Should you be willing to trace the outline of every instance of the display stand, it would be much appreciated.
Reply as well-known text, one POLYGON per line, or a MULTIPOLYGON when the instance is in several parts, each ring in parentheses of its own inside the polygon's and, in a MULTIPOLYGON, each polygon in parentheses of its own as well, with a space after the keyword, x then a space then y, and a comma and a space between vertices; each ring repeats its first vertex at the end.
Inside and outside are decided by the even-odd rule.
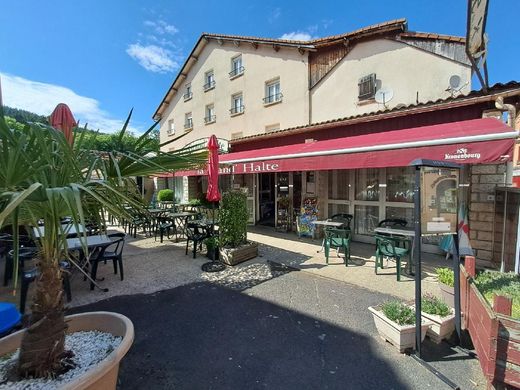
POLYGON ((303 206, 301 210, 301 213, 297 220, 297 232, 299 237, 315 237, 315 232, 316 228, 314 223, 318 218, 317 197, 308 197, 303 200, 303 206))
POLYGON ((277 202, 277 211, 276 230, 283 232, 289 232, 292 227, 292 218, 290 206, 292 200, 288 197, 280 197, 277 202))

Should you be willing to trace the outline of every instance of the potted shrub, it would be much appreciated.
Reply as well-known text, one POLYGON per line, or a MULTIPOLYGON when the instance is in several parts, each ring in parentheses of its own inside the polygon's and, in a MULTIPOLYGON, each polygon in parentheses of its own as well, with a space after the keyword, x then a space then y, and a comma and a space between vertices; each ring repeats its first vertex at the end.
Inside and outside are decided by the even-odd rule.
POLYGON ((221 244, 220 253, 220 260, 226 264, 230 265, 234 265, 258 256, 258 243, 247 241, 247 225, 249 217, 247 206, 247 195, 241 191, 232 191, 224 194, 221 201, 221 206, 219 212, 219 243, 221 244))
MULTIPOLYGON (((415 312, 413 308, 404 302, 393 300, 384 303, 377 307, 370 307, 368 308, 373 314, 375 325, 381 337, 397 348, 402 353, 411 348, 415 349, 415 312)), ((428 328, 430 324, 427 320, 423 320, 421 326, 421 341, 424 340, 428 328)))
POLYGON ((452 269, 448 268, 437 268, 436 272, 438 277, 439 285, 441 296, 443 300, 449 307, 454 308, 454 274, 452 269))
POLYGON ((440 343, 444 339, 448 339, 455 329, 454 316, 454 310, 447 305, 444 301, 430 294, 425 294, 422 298, 421 309, 422 307, 422 316, 432 323, 427 332, 427 336, 436 343, 440 343))
MULTIPOLYGON (((20 226, 38 226, 39 221, 43 220, 46 233, 37 240, 39 273, 27 328, 0 340, 0 364, 11 352, 20 349, 8 374, 14 388, 23 387, 15 382, 28 378, 60 378, 60 374, 76 364, 72 351, 66 351, 65 342, 67 332, 98 330, 122 337, 121 343, 81 375, 55 387, 102 389, 116 388, 117 367, 133 340, 133 326, 127 318, 116 313, 85 313, 80 315, 65 317, 61 273, 59 262, 65 258, 74 263, 76 259, 68 251, 66 235, 62 234, 61 219, 69 216, 76 228, 88 221, 102 227, 106 213, 128 219, 132 218, 125 206, 129 206, 140 211, 144 208, 144 202, 130 176, 147 176, 157 172, 198 166, 206 160, 207 152, 198 152, 186 160, 186 155, 160 153, 146 157, 148 138, 155 125, 136 140, 131 153, 118 149, 117 145, 109 152, 98 152, 84 138, 85 129, 71 146, 62 132, 46 125, 28 123, 22 130, 9 128, 4 119, 0 105, 0 173, 0 228, 10 225, 13 233, 15 289, 18 264, 18 233, 20 226)), ((120 145, 129 121, 130 115, 118 137, 120 145)), ((75 263, 80 271, 82 266, 75 263)), ((86 245, 83 250, 88 253, 86 245)))
POLYGON ((219 250, 218 241, 217 237, 209 237, 204 240, 204 244, 205 244, 207 249, 207 253, 206 255, 209 259, 214 260, 218 260, 219 258, 219 250))

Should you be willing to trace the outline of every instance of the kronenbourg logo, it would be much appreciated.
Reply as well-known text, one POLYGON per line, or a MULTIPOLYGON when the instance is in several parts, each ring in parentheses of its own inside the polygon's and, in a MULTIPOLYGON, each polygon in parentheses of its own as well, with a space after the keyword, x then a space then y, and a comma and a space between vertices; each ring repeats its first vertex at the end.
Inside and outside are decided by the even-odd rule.
POLYGON ((457 160, 476 159, 480 159, 481 155, 480 153, 469 153, 467 148, 460 148, 455 151, 457 152, 453 154, 447 153, 445 153, 445 160, 457 160))

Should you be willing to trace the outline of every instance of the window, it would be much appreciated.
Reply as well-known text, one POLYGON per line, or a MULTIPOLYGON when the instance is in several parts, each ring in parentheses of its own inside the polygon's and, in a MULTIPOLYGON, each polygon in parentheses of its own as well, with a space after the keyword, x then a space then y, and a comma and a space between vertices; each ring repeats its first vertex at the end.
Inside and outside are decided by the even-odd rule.
POLYGON ((346 170, 329 170, 328 173, 328 196, 329 200, 349 200, 350 178, 350 171, 346 170))
POLYGON ((233 140, 238 138, 242 138, 243 136, 243 132, 234 132, 236 133, 231 133, 231 139, 233 140))
POLYGON ((356 194, 355 199, 365 201, 378 201, 380 192, 379 187, 379 170, 375 168, 369 168, 367 169, 360 169, 356 170, 355 177, 355 188, 356 194))
POLYGON ((413 167, 392 167, 386 169, 386 182, 387 186, 386 195, 386 201, 393 202, 403 202, 412 203, 413 201, 415 174, 413 167))
POLYGON ((208 105, 207 105, 205 110, 206 114, 205 118, 204 119, 205 124, 209 124, 215 122, 216 120, 216 116, 214 113, 214 105, 212 104, 208 105))
POLYGON ((265 126, 265 132, 268 133, 280 130, 280 125, 278 122, 277 124, 273 124, 265 126))
POLYGON ((193 128, 192 113, 190 112, 191 113, 186 113, 185 116, 184 129, 186 130, 190 130, 193 128))
POLYGON ((283 96, 281 92, 280 91, 280 81, 281 80, 277 79, 266 83, 265 88, 265 97, 263 100, 265 105, 267 105, 272 104, 277 102, 281 102, 283 96))
POLYGON ((242 93, 237 93, 232 96, 231 103, 231 107, 230 112, 231 116, 233 116, 241 114, 244 112, 243 97, 242 93))
POLYGON ((358 83, 359 91, 358 96, 359 100, 364 100, 373 99, 375 95, 376 89, 376 74, 374 73, 367 76, 361 78, 358 83))
POLYGON ((233 57, 231 60, 231 71, 229 75, 231 79, 235 78, 243 74, 244 70, 244 68, 242 64, 242 57, 240 54, 239 56, 233 57))
POLYGON ((175 129, 174 120, 172 119, 171 118, 168 122, 167 134, 170 135, 176 134, 175 133, 175 129))
POLYGON ((212 89, 215 87, 215 83, 214 74, 213 70, 212 70, 205 73, 205 78, 204 91, 207 91, 212 89))
POLYGON ((184 97, 184 101, 190 100, 192 98, 191 83, 187 84, 186 83, 186 88, 185 92, 183 96, 184 97))

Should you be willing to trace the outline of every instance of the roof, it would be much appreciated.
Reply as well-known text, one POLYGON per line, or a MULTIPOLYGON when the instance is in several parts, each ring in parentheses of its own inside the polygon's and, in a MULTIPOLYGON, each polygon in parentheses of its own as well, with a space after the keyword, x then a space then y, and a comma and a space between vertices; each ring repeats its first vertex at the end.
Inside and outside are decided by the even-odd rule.
POLYGON ((197 61, 198 55, 210 40, 240 42, 245 42, 254 45, 264 44, 276 46, 289 47, 302 50, 315 51, 322 47, 352 39, 358 39, 383 34, 393 34, 408 38, 439 40, 443 40, 457 43, 461 43, 465 42, 464 38, 447 35, 443 35, 430 33, 412 32, 407 32, 407 19, 401 18, 367 26, 347 33, 319 38, 306 41, 256 37, 208 33, 202 33, 188 57, 153 115, 154 119, 160 118, 162 112, 171 99, 172 93, 177 92, 177 84, 183 79, 187 77, 187 74, 193 63, 197 61))
POLYGON ((357 122, 373 121, 395 116, 429 111, 451 107, 458 105, 469 105, 479 101, 486 101, 493 100, 498 95, 503 95, 513 91, 516 94, 520 94, 520 82, 516 81, 511 81, 504 84, 498 83, 488 88, 487 94, 482 90, 476 90, 472 91, 466 95, 462 95, 457 97, 453 97, 404 106, 398 106, 392 109, 382 110, 320 122, 283 129, 271 132, 242 137, 231 140, 230 143, 235 144, 245 142, 252 140, 282 136, 312 130, 320 130, 326 128, 343 126, 357 122))

